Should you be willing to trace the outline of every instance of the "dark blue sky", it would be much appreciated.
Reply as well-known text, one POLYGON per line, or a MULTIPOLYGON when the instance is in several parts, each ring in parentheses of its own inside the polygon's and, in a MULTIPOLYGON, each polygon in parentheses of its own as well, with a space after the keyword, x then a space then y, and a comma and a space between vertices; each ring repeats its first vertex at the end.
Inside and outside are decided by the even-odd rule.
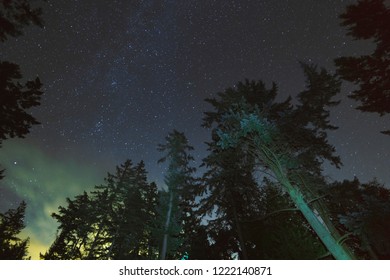
MULTIPOLYGON (((203 112, 209 108, 203 100, 246 78, 264 81, 268 86, 274 81, 278 84, 280 97, 294 96, 304 89, 304 78, 298 61, 313 63, 334 71, 333 59, 340 56, 369 53, 372 49, 370 42, 352 41, 340 25, 338 17, 353 0, 343 1, 320 0, 282 1, 229 0, 155 1, 112 1, 82 0, 56 1, 50 0, 42 4, 46 28, 26 27, 24 36, 6 41, 0 48, 1 59, 20 64, 24 78, 33 78, 38 75, 44 84, 45 93, 40 106, 33 110, 34 116, 43 124, 34 127, 26 139, 5 141, 0 153, 1 164, 7 168, 6 179, 1 182, 0 198, 1 208, 14 207, 22 198, 27 201, 28 234, 32 237, 32 250, 42 249, 54 239, 56 225, 49 216, 64 200, 66 196, 73 196, 102 182, 106 173, 128 158, 136 162, 144 159, 151 179, 162 186, 164 167, 156 164, 160 156, 156 150, 157 144, 163 142, 166 135, 174 129, 185 132, 195 149, 194 154, 198 166, 205 154, 203 142, 208 140, 210 132, 200 127, 203 112)), ((389 118, 371 114, 364 114, 354 109, 357 104, 345 97, 353 88, 345 82, 340 97, 342 103, 333 110, 331 118, 340 129, 328 135, 345 165, 338 171, 325 165, 325 174, 336 180, 351 179, 356 176, 364 182, 376 177, 382 182, 390 184, 389 160, 390 142, 388 136, 381 135, 378 131, 388 129, 389 118)))

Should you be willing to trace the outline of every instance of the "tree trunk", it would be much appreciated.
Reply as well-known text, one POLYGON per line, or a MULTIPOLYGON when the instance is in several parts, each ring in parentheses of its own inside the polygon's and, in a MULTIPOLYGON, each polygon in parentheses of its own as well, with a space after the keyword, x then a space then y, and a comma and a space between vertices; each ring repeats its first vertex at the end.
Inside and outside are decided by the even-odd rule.
POLYGON ((161 253, 160 259, 163 260, 165 260, 167 251, 168 235, 168 231, 170 223, 172 209, 173 197, 173 192, 171 191, 170 190, 169 206, 167 214, 166 221, 164 229, 164 235, 161 253))
POLYGON ((233 199, 233 216, 235 221, 236 227, 237 232, 241 249, 241 251, 242 259, 247 260, 248 258, 247 252, 241 226, 238 217, 237 210, 235 204, 233 199))
POLYGON ((331 254, 337 259, 352 259, 351 255, 328 229, 323 221, 319 219, 324 220, 328 218, 327 216, 321 217, 317 217, 313 210, 309 206, 299 188, 292 185, 286 173, 287 168, 284 164, 286 161, 286 157, 294 157, 287 152, 284 147, 274 147, 272 139, 270 132, 274 129, 266 123, 260 121, 256 115, 250 115, 251 119, 247 118, 245 122, 241 118, 240 122, 241 130, 230 135, 222 133, 223 139, 219 140, 222 148, 237 145, 239 138, 245 137, 248 146, 246 147, 249 151, 262 165, 271 170, 277 180, 285 189, 296 206, 301 212, 310 225, 331 254), (256 131, 255 135, 247 135, 256 131), (275 148, 276 153, 272 150, 275 148))
POLYGON ((260 141, 255 141, 255 145, 256 157, 265 163, 274 174, 276 178, 282 185, 288 193, 293 202, 303 215, 328 250, 334 257, 336 259, 341 259, 348 260, 353 259, 352 255, 344 248, 342 244, 339 244, 335 236, 335 234, 330 231, 323 220, 327 219, 327 217, 317 216, 304 199, 303 195, 299 188, 293 186, 285 173, 284 168, 277 154, 267 147, 260 141))
POLYGON ((303 196, 300 191, 293 187, 290 182, 286 177, 282 178, 276 174, 280 182, 285 188, 289 194, 292 200, 304 216, 313 229, 329 251, 336 259, 342 259, 347 260, 352 259, 351 255, 347 252, 343 246, 337 241, 325 225, 325 224, 321 222, 313 211, 304 200, 303 196))

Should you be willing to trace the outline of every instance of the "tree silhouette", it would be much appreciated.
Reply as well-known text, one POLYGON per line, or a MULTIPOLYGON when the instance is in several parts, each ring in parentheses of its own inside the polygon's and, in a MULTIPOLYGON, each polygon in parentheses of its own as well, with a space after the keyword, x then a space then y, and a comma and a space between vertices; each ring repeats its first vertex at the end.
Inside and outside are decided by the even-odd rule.
POLYGON ((14 37, 19 36, 23 34, 23 28, 31 24, 43 27, 42 12, 42 8, 33 8, 28 0, 5 0, 0 2, 0 41, 5 41, 10 36, 14 37))
MULTIPOLYGON (((200 210, 200 214, 214 217, 208 224, 208 232, 213 243, 214 250, 219 250, 219 258, 230 259, 233 252, 238 252, 241 259, 248 259, 247 246, 247 238, 242 228, 241 221, 249 219, 257 215, 256 210, 260 201, 260 191, 254 176, 254 159, 251 155, 244 153, 241 146, 236 146, 229 149, 223 149, 218 145, 219 137, 216 130, 227 128, 229 124, 224 117, 227 112, 235 110, 238 104, 243 103, 249 106, 262 105, 273 111, 277 107, 271 108, 277 93, 276 83, 270 90, 266 89, 264 83, 247 81, 218 94, 219 99, 214 98, 205 100, 214 107, 214 111, 205 112, 203 127, 212 128, 212 142, 207 143, 209 154, 203 161, 207 169, 203 177, 203 190, 200 210)), ((277 104, 281 108, 288 105, 288 101, 284 104, 277 104)))
POLYGON ((274 128, 272 123, 258 117, 258 115, 241 113, 242 114, 232 114, 229 118, 239 124, 234 131, 233 125, 228 132, 218 131, 221 138, 219 144, 224 149, 228 149, 237 145, 246 146, 247 152, 254 155, 258 161, 258 164, 268 169, 277 181, 289 195, 291 199, 332 255, 337 259, 351 259, 350 255, 339 243, 339 239, 332 234, 332 230, 328 228, 323 220, 330 217, 322 216, 316 213, 316 209, 309 206, 309 202, 305 198, 305 193, 300 186, 294 185, 288 175, 289 169, 298 165, 293 158, 293 154, 276 140, 280 135, 278 131, 274 128))
POLYGON ((337 221, 339 230, 345 233, 352 233, 346 241, 359 257, 363 259, 389 259, 390 255, 390 240, 389 236, 390 228, 390 192, 388 188, 374 180, 362 185, 357 178, 351 181, 345 180, 342 182, 336 182, 330 185, 327 191, 329 194, 326 198, 326 202, 329 206, 333 221, 337 221))
MULTIPOLYGON (((23 137, 28 133, 32 125, 40 123, 32 116, 24 110, 40 104, 40 98, 42 94, 41 90, 42 84, 38 78, 23 84, 19 82, 22 78, 19 65, 9 62, 0 60, 0 148, 3 140, 14 137, 23 137)), ((41 8, 32 8, 28 0, 6 0, 0 2, 0 41, 4 42, 10 36, 16 37, 23 34, 22 31, 23 27, 33 24, 43 27, 43 22, 41 16, 42 13, 41 8)), ((2 179, 4 170, 0 170, 0 179, 2 179)))
POLYGON ((325 258, 327 254, 326 248, 288 196, 280 186, 265 177, 261 185, 261 201, 258 207, 257 212, 258 217, 242 221, 244 231, 250 246, 248 246, 248 254, 251 259, 296 259, 300 260, 305 259, 316 259, 325 258))
POLYGON ((95 204, 93 199, 85 192, 81 195, 77 195, 73 200, 67 198, 67 207, 59 206, 59 213, 53 213, 52 216, 60 223, 59 228, 59 232, 56 239, 47 253, 41 256, 41 258, 48 259, 83 259, 91 255, 91 251, 95 252, 94 258, 99 258, 94 247, 89 247, 89 244, 93 244, 98 237, 99 239, 99 233, 95 234, 95 228, 99 228, 101 221, 100 213, 94 208, 95 204))
MULTIPOLYGON (((342 22, 341 25, 348 27, 348 34, 355 39, 364 40, 370 40, 377 45, 373 53, 369 55, 342 57, 335 59, 335 63, 338 69, 338 72, 343 79, 354 83, 359 86, 349 97, 361 102, 357 109, 366 112, 377 112, 382 116, 390 112, 390 60, 389 56, 390 50, 390 31, 388 27, 390 24, 390 7, 386 5, 384 0, 364 0, 352 5, 348 6, 346 12, 341 15, 342 22)), ((390 134, 390 130, 383 133, 390 134)))
POLYGON ((161 163, 167 161, 168 163, 168 169, 165 178, 165 183, 168 188, 168 197, 164 228, 164 232, 161 251, 160 255, 160 259, 166 259, 168 255, 176 255, 178 249, 187 237, 180 234, 183 228, 184 220, 191 216, 194 197, 193 194, 194 186, 194 179, 192 173, 196 170, 189 165, 193 158, 189 153, 194 148, 188 144, 186 136, 182 133, 175 130, 166 137, 166 143, 158 145, 158 150, 166 154, 157 162, 161 163))
MULTIPOLYGON (((0 60, 0 149, 3 141, 8 138, 19 137, 23 137, 28 133, 32 125, 40 123, 33 116, 25 111, 30 108, 39 105, 42 93, 41 89, 42 85, 38 78, 32 81, 28 81, 23 84, 19 82, 22 78, 19 66, 13 63, 0 60)), ((3 42, 10 36, 16 37, 22 34, 22 28, 32 23, 42 27, 43 23, 41 16, 42 12, 40 8, 32 8, 28 1, 24 0, 5 0, 0 2, 0 41, 3 42)), ((16 210, 9 209, 5 214, 1 214, 0 233, 0 258, 13 259, 24 259, 27 254, 28 239, 21 240, 15 236, 24 228, 24 218, 26 203, 22 202, 16 210)), ((0 170, 0 180, 5 177, 3 175, 4 170, 0 170)))
MULTIPOLYGON (((211 234, 216 238, 211 239, 222 248, 230 248, 236 252, 240 252, 240 259, 248 259, 245 235, 240 221, 252 213, 253 213, 260 195, 258 187, 253 176, 253 162, 245 163, 241 159, 237 159, 238 155, 243 155, 240 147, 236 147, 227 151, 221 151, 213 147, 212 153, 205 159, 205 163, 210 169, 204 174, 203 181, 203 191, 202 195, 207 196, 200 201, 201 205, 200 212, 204 215, 214 216, 214 210, 217 217, 209 221, 208 228, 211 234), (230 238, 224 239, 220 238, 219 232, 224 232, 230 238)), ((231 257, 221 252, 221 257, 231 257)))
MULTIPOLYGON (((5 61, 0 61, 0 147, 3 140, 14 137, 22 137, 29 132, 31 126, 38 123, 36 119, 30 114, 28 114, 25 110, 40 104, 41 89, 42 85, 38 78, 32 81, 28 81, 23 84, 17 80, 22 80, 21 70, 19 66, 13 63, 5 61)), ((0 2, 0 41, 4 42, 10 36, 16 37, 23 34, 22 29, 26 26, 32 24, 43 27, 42 12, 41 8, 32 8, 28 0, 8 0, 0 2)))
POLYGON ((11 209, 4 213, 5 214, 0 213, 0 259, 7 260, 21 260, 26 259, 27 254, 27 250, 29 242, 29 238, 22 240, 17 236, 25 226, 24 224, 24 220, 26 204, 23 200, 17 209, 11 209))
POLYGON ((157 217, 156 209, 157 205, 157 188, 154 183, 148 184, 146 172, 142 161, 133 168, 131 161, 128 160, 118 168, 115 176, 108 176, 108 186, 103 188, 114 196, 112 207, 112 213, 110 219, 113 223, 109 234, 112 240, 108 256, 109 259, 155 259, 157 256, 157 243, 153 235, 157 217))
POLYGON ((22 78, 20 71, 19 66, 15 64, 7 62, 0 62, 0 102, 1 106, 0 115, 0 146, 2 141, 8 138, 19 137, 23 138, 29 131, 32 125, 39 123, 33 116, 25 111, 25 110, 35 106, 40 105, 40 100, 42 93, 41 89, 42 85, 38 77, 33 81, 29 81, 22 85, 18 81, 15 81, 22 78))
MULTIPOLYGON (((327 160, 334 165, 341 166, 340 158, 334 154, 335 148, 327 142, 327 130, 336 128, 329 123, 329 107, 339 104, 332 98, 340 91, 340 83, 335 75, 331 75, 324 69, 319 70, 314 66, 301 64, 306 77, 306 90, 298 94, 298 104, 294 107, 289 98, 283 102, 276 102, 277 88, 275 84, 270 89, 266 89, 264 83, 247 81, 218 94, 220 100, 214 99, 207 100, 216 110, 211 112, 206 112, 204 126, 213 128, 212 135, 213 142, 209 144, 210 155, 205 159, 205 163, 209 168, 209 173, 215 173, 206 180, 216 183, 206 185, 210 193, 204 200, 202 204, 204 210, 217 206, 219 210, 223 209, 221 205, 229 205, 232 210, 234 203, 226 201, 229 197, 235 201, 235 205, 248 209, 237 217, 238 224, 244 220, 252 219, 259 213, 249 211, 259 204, 260 198, 259 189, 254 182, 249 183, 253 175, 273 178, 277 184, 287 191, 291 190, 290 196, 297 207, 305 207, 305 212, 311 212, 310 224, 315 222, 322 230, 322 235, 327 236, 327 231, 331 231, 334 236, 332 241, 334 246, 343 251, 337 244, 337 240, 341 238, 330 222, 326 207, 318 198, 318 190, 326 185, 322 173, 322 161, 327 160), (247 180, 237 179, 228 189, 226 183, 216 176, 226 177, 225 182, 231 182, 228 176, 240 173, 246 174, 247 180), (230 163, 223 169, 233 166, 231 172, 222 173, 220 166, 223 161, 230 163), (226 195, 226 190, 235 191, 233 195, 226 195), (304 200, 312 202, 309 208, 304 200), (319 217, 323 217, 321 222, 319 217)), ((236 229, 241 257, 245 258, 244 245, 249 244, 248 236, 240 237, 236 229)), ((349 252, 343 252, 337 257, 344 258, 350 258, 349 252)), ((216 214, 227 215, 226 210, 216 214)))
POLYGON ((90 193, 85 192, 81 195, 76 196, 73 200, 67 199, 67 207, 59 206, 59 212, 51 215, 60 223, 56 239, 46 253, 41 255, 41 259, 99 259, 103 260, 112 259, 156 259, 158 254, 158 243, 154 234, 157 218, 157 186, 153 183, 147 183, 146 171, 142 162, 135 166, 128 160, 123 164, 117 167, 115 174, 108 174, 105 184, 98 186, 90 193))

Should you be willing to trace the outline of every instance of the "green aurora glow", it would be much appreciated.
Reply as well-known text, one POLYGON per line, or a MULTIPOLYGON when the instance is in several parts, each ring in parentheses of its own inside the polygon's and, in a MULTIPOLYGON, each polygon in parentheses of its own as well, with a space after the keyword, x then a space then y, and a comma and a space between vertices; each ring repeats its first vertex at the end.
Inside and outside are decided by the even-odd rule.
POLYGON ((21 200, 25 200, 27 204, 25 220, 26 226, 21 235, 23 237, 29 236, 30 240, 29 253, 33 259, 39 259, 39 252, 43 253, 54 240, 56 232, 57 224, 51 216, 52 213, 57 211, 59 205, 65 205, 66 196, 71 198, 85 190, 91 189, 96 185, 103 183, 102 173, 96 167, 78 162, 70 158, 62 158, 60 161, 49 155, 44 153, 36 147, 23 143, 23 140, 7 140, 0 150, 0 155, 2 168, 6 169, 5 173, 5 177, 0 183, 0 211, 3 212, 10 208, 16 208, 21 200))

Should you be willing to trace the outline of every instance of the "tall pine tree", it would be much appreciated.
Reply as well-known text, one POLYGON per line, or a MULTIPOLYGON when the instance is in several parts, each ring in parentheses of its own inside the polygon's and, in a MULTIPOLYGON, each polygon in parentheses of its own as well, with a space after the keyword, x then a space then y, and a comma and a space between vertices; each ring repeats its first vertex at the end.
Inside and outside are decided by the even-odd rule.
MULTIPOLYGON (((302 64, 307 81, 306 90, 298 95, 298 105, 293 106, 290 98, 282 102, 275 102, 277 88, 275 84, 268 90, 262 82, 250 82, 242 83, 219 94, 220 100, 214 99, 208 100, 216 111, 206 113, 204 126, 213 128, 213 142, 209 144, 210 155, 204 160, 210 171, 215 169, 214 173, 207 181, 212 182, 215 177, 214 185, 206 184, 211 192, 202 205, 206 205, 212 200, 218 202, 218 208, 222 210, 222 204, 235 205, 228 201, 229 196, 222 193, 227 190, 225 185, 219 183, 223 181, 217 177, 224 173, 215 167, 225 160, 223 156, 231 153, 230 162, 235 165, 235 169, 240 170, 248 176, 267 176, 274 179, 282 186, 290 185, 302 187, 302 194, 309 202, 318 203, 317 189, 322 187, 325 181, 321 174, 323 161, 327 160, 336 166, 340 166, 340 158, 334 155, 334 147, 328 143, 326 131, 335 128, 329 124, 329 107, 338 104, 331 99, 339 92, 340 83, 334 75, 330 75, 324 70, 318 71, 316 67, 302 64)), ((240 178, 239 183, 235 182, 231 189, 236 189, 236 195, 232 197, 237 205, 241 205, 246 201, 246 205, 256 205, 252 202, 259 191, 253 183, 250 189, 244 185, 245 181, 240 178), (244 189, 251 194, 252 201, 246 198, 244 189), (245 186, 238 192, 241 186, 245 186)), ((312 218, 317 221, 319 216, 327 217, 325 205, 319 204, 313 212, 318 212, 312 218)), ((239 230, 236 230, 237 234, 236 240, 240 240, 240 251, 241 257, 245 258, 245 246, 248 240, 240 237, 239 230)), ((238 223, 244 219, 257 214, 249 211, 245 215, 241 214, 238 223)), ((228 177, 231 173, 226 171, 226 182, 232 181, 228 177)), ((349 253, 342 254, 342 258, 350 258, 349 253)), ((333 233, 334 229, 327 224, 327 229, 333 233)), ((209 203, 209 212, 211 207, 214 203, 209 203)), ((298 200, 293 202, 298 205, 298 200)), ((316 223, 321 225, 323 221, 316 223)))
POLYGON ((165 138, 166 142, 158 146, 158 150, 166 154, 159 160, 159 163, 168 162, 168 167, 165 179, 165 183, 168 188, 166 196, 165 219, 160 259, 172 258, 177 256, 179 248, 183 246, 184 240, 191 237, 182 236, 184 222, 190 218, 194 201, 194 190, 195 184, 193 175, 195 168, 191 167, 191 163, 194 159, 189 153, 193 148, 189 144, 185 134, 174 130, 165 138))

